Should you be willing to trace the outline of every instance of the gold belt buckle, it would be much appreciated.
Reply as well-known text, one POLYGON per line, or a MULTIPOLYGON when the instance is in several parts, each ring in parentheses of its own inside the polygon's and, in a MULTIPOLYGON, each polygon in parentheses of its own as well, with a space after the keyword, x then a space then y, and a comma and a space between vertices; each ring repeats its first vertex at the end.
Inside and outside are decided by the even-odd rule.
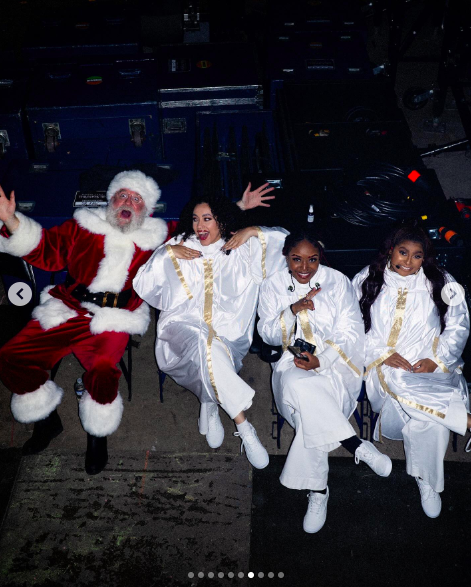
POLYGON ((110 292, 104 292, 103 302, 102 303, 102 307, 106 307, 106 306, 108 295, 113 295, 115 299, 114 298, 113 306, 111 307, 115 308, 117 307, 118 297, 119 294, 110 292))

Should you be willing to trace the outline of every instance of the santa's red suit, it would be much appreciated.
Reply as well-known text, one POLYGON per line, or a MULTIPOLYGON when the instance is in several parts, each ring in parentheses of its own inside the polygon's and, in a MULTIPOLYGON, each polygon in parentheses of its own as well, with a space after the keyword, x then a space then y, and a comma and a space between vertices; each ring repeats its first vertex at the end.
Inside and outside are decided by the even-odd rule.
POLYGON ((34 266, 44 270, 57 271, 67 268, 70 277, 68 283, 47 288, 42 292, 39 305, 33 311, 33 318, 23 330, 0 350, 0 378, 13 393, 11 407, 15 419, 25 423, 38 421, 47 417, 60 403, 64 391, 50 380, 48 372, 61 357, 73 352, 86 370, 84 381, 87 391, 80 401, 79 410, 82 425, 89 434, 99 437, 110 435, 119 425, 123 409, 122 400, 118 392, 119 371, 116 367, 124 351, 130 334, 144 334, 149 324, 149 308, 132 289, 132 281, 140 266, 147 261, 155 248, 165 240, 168 226, 162 219, 147 217, 141 227, 131 232, 124 233, 107 222, 105 209, 81 209, 76 212, 73 218, 60 226, 45 230, 35 221, 17 212, 20 223, 18 228, 10 237, 3 226, 0 239, 0 251, 21 257, 34 266), (90 293, 123 292, 119 304, 123 307, 102 307, 90 301, 80 301, 72 295, 78 284, 86 287, 90 293))

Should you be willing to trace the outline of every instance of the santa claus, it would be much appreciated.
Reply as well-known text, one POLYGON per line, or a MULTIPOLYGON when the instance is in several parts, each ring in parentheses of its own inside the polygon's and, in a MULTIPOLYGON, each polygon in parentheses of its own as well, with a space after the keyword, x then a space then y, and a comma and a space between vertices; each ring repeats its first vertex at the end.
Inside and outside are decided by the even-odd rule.
POLYGON ((42 292, 39 305, 34 309, 31 320, 21 332, 0 349, 0 378, 12 394, 11 409, 16 421, 35 424, 33 434, 23 447, 23 454, 34 454, 43 450, 63 429, 57 410, 64 391, 49 378, 49 370, 65 355, 73 353, 85 369, 84 382, 86 390, 79 403, 79 413, 82 425, 88 436, 85 469, 89 475, 102 471, 108 461, 107 436, 115 432, 121 422, 123 403, 117 387, 121 372, 116 366, 123 354, 130 334, 144 334, 150 321, 149 308, 132 289, 132 281, 140 266, 148 260, 154 249, 164 241, 167 235, 167 225, 162 219, 149 217, 160 196, 160 189, 155 181, 140 171, 124 171, 113 178, 107 191, 108 206, 101 209, 84 208, 75 212, 74 217, 60 226, 45 230, 35 221, 16 211, 14 191, 8 199, 0 186, 0 251, 21 257, 35 267, 49 271, 69 270, 65 283, 47 288, 42 292))
MULTIPOLYGON (((117 387, 121 372, 116 366, 123 354, 131 334, 144 334, 150 321, 148 305, 132 290, 132 282, 140 266, 148 260, 156 247, 163 243, 167 235, 167 225, 162 219, 149 217, 161 194, 157 183, 139 170, 119 172, 111 182, 107 191, 108 206, 103 209, 82 208, 75 212, 74 217, 60 226, 45 230, 35 221, 16 211, 14 191, 8 199, 0 186, 0 251, 21 257, 37 268, 49 271, 68 270, 65 283, 47 288, 42 292, 39 305, 33 310, 32 319, 22 331, 0 349, 0 379, 12 393, 11 410, 16 420, 23 423, 34 423, 33 435, 23 446, 23 455, 35 454, 43 450, 63 429, 57 410, 64 391, 50 380, 48 371, 64 356, 72 352, 86 370, 83 380, 86 390, 79 403, 79 413, 82 425, 87 434, 86 470, 88 474, 97 474, 105 468, 108 458, 106 437, 118 429, 122 416, 123 403, 117 387)), ((252 191, 250 183, 237 205, 244 211, 258 206, 269 207, 266 201, 275 197, 266 195, 274 189, 267 183, 252 191)))

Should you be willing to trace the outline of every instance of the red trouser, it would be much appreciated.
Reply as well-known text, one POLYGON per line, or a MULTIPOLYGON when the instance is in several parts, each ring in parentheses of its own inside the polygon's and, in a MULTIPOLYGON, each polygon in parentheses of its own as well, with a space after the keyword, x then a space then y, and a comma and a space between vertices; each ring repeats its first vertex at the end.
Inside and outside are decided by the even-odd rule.
POLYGON ((77 316, 54 328, 44 331, 37 320, 30 321, 23 330, 0 349, 0 378, 9 390, 20 395, 36 390, 49 379, 48 371, 62 358, 70 353, 74 354, 86 371, 84 378, 84 384, 91 397, 99 404, 107 404, 113 402, 117 396, 118 384, 121 372, 116 366, 123 354, 129 338, 127 333, 106 332, 96 335, 90 333, 89 326, 91 318, 77 316))

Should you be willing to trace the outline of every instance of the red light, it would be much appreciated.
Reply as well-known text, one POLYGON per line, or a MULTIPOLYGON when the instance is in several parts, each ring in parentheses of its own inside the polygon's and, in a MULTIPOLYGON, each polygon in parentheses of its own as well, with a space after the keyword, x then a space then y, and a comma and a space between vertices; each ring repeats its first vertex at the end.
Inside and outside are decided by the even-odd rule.
POLYGON ((416 170, 412 170, 407 177, 413 182, 415 182, 421 175, 416 170))

